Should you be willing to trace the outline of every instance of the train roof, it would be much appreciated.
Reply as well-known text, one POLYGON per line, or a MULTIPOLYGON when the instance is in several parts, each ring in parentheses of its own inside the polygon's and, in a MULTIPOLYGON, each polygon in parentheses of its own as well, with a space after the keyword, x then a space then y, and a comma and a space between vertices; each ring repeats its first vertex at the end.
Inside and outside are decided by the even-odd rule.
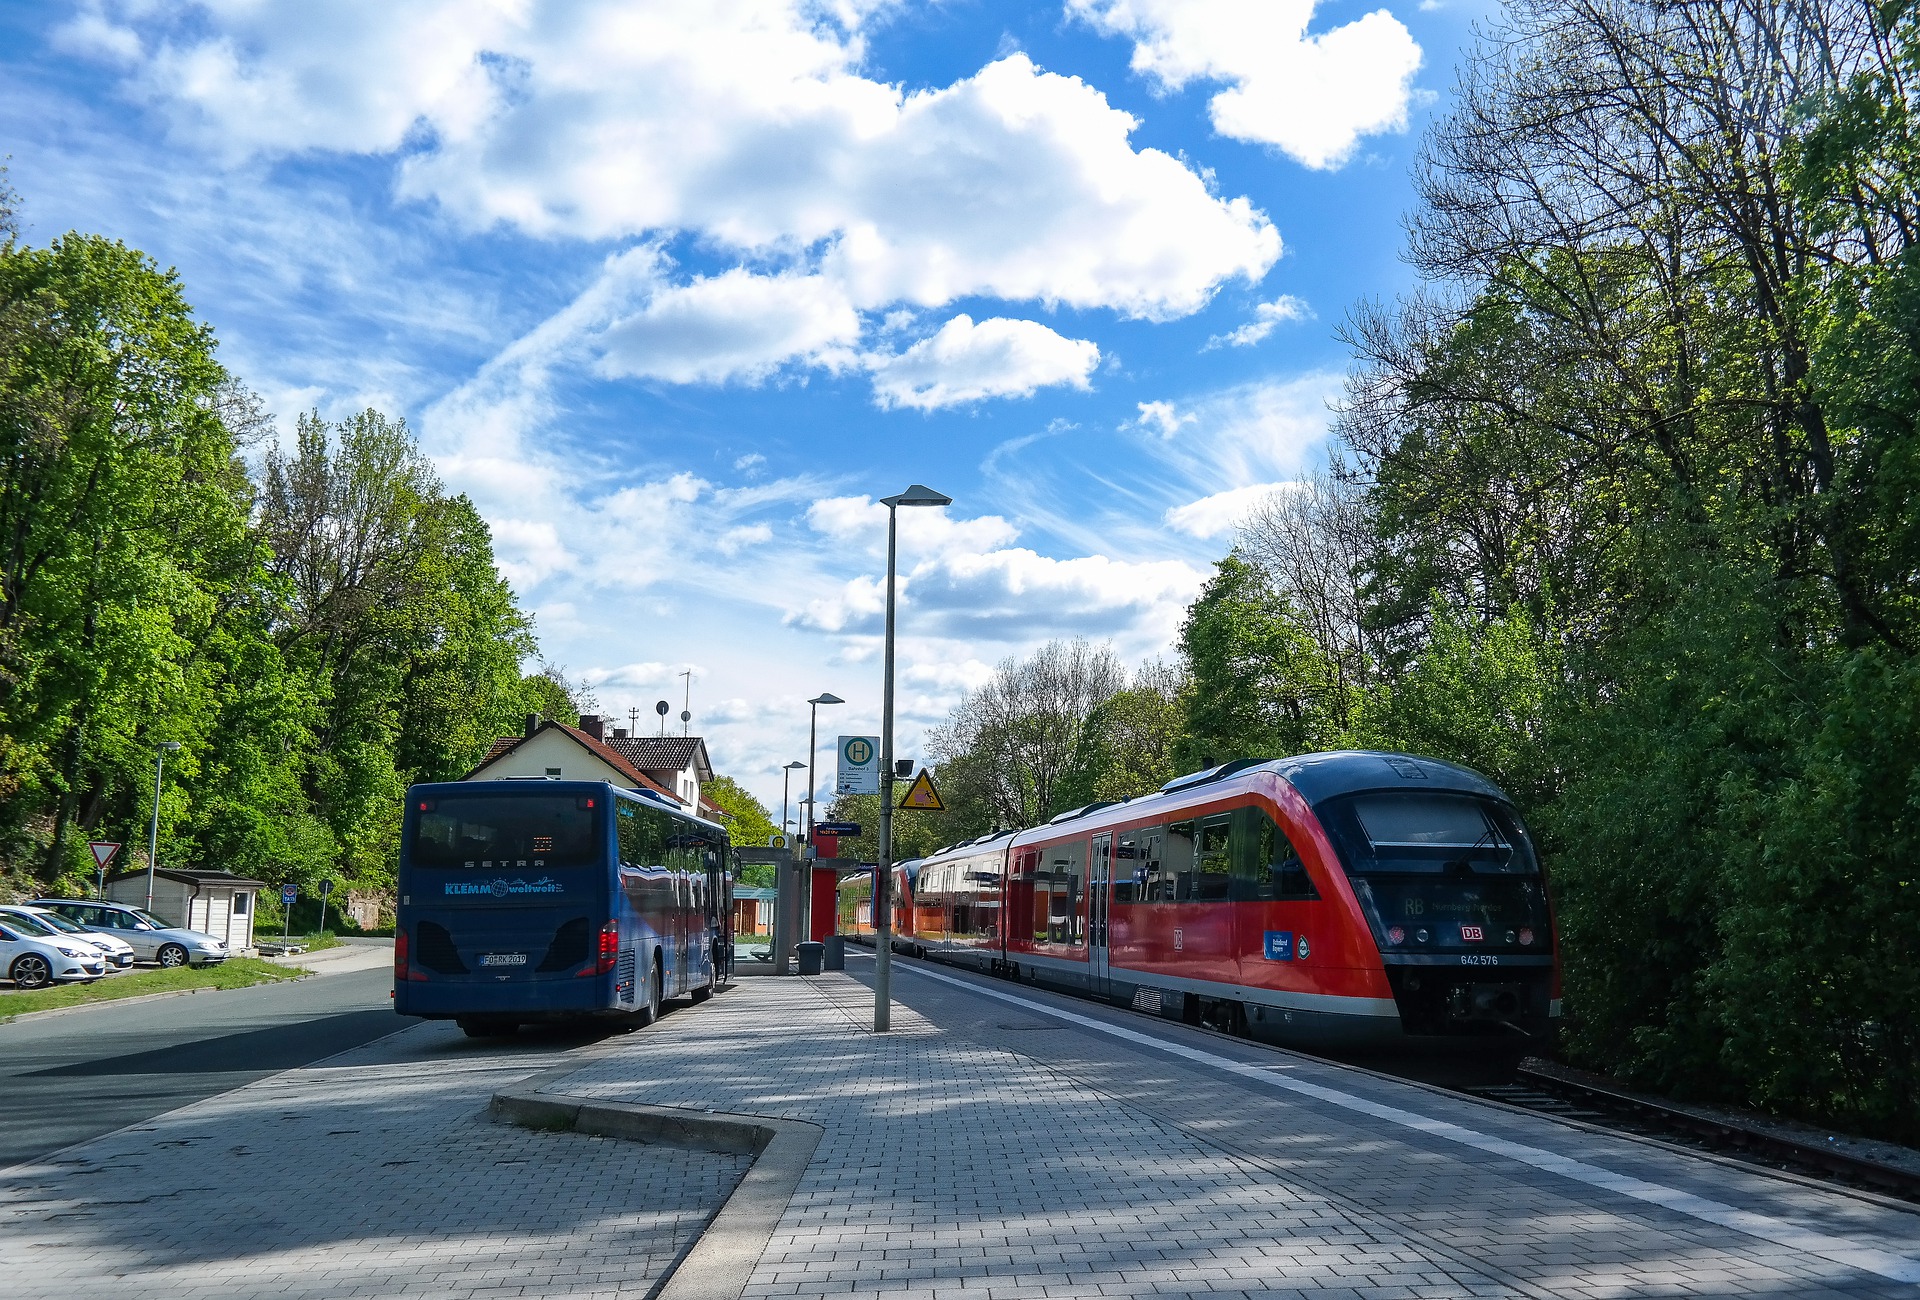
MULTIPOLYGON (((1470 794, 1512 803, 1506 794, 1482 775, 1464 766, 1428 757, 1385 751, 1330 751, 1276 759, 1244 759, 1171 779, 1159 791, 1122 801, 1091 804, 1058 814, 1043 824, 1016 832, 1022 843, 1089 816, 1103 824, 1153 816, 1156 807, 1201 794, 1215 794, 1209 787, 1253 783, 1246 779, 1268 774, 1289 782, 1311 806, 1341 795, 1387 790, 1420 790, 1470 794)), ((1017 834, 1005 831, 941 848, 923 861, 931 861, 973 852, 990 842, 1011 840, 1017 834)))
POLYGON ((1291 783, 1311 805, 1339 795, 1376 790, 1426 789, 1473 794, 1511 803, 1507 795, 1482 775, 1461 765, 1417 755, 1377 751, 1336 751, 1301 755, 1259 765, 1273 771, 1291 783))

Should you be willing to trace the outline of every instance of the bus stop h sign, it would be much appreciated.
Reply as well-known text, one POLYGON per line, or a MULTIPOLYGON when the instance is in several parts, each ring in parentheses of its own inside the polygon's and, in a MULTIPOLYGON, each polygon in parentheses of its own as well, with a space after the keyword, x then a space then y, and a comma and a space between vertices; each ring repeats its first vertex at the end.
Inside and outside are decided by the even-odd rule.
POLYGON ((879 737, 866 736, 842 736, 838 738, 838 763, 835 795, 878 794, 880 787, 879 759, 880 755, 879 737))

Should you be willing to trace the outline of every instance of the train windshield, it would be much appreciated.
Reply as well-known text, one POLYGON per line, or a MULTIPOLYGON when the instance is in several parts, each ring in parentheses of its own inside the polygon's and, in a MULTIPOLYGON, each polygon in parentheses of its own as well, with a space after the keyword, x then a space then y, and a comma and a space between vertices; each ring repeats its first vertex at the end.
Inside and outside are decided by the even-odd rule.
POLYGON ((1335 845, 1382 950, 1418 950, 1544 952, 1551 946, 1551 928, 1538 864, 1527 834, 1512 810, 1494 801, 1463 794, 1397 792, 1348 796, 1331 800, 1317 810, 1335 845))
POLYGON ((1538 875, 1538 866, 1526 834, 1510 810, 1492 801, 1459 794, 1394 793, 1357 795, 1331 801, 1321 814, 1350 874, 1430 874, 1457 877, 1538 875))
POLYGON ((583 795, 445 796, 419 800, 408 811, 414 822, 409 864, 416 867, 486 870, 552 868, 595 865, 604 861, 600 799, 583 795))

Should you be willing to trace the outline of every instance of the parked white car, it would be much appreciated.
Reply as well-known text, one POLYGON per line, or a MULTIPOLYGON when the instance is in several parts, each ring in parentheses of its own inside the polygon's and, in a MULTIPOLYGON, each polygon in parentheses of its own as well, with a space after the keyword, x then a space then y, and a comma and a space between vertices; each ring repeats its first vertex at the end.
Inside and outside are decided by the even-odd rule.
POLYGON ((199 966, 225 961, 230 954, 224 941, 200 932, 174 927, 141 909, 119 904, 36 898, 31 906, 48 908, 90 932, 111 934, 130 944, 139 960, 153 961, 164 967, 199 966))
POLYGON ((107 968, 112 971, 131 968, 136 958, 132 946, 122 939, 104 932, 90 932, 48 908, 25 905, 0 906, 0 920, 16 914, 35 920, 70 939, 89 944, 100 952, 107 968))
POLYGON ((19 989, 35 989, 56 983, 90 982, 101 978, 105 971, 103 958, 92 946, 70 939, 49 927, 18 916, 0 917, 0 967, 19 989))

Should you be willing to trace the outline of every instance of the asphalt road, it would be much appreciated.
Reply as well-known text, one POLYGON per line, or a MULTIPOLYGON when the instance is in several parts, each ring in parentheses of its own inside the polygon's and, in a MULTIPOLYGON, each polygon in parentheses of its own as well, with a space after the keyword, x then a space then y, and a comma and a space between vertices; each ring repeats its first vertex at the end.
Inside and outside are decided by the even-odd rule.
POLYGON ((306 1064, 416 1023, 391 1011, 392 972, 378 968, 269 985, 91 1008, 70 1014, 0 1025, 0 1169, 42 1155, 289 1068, 306 1064))

